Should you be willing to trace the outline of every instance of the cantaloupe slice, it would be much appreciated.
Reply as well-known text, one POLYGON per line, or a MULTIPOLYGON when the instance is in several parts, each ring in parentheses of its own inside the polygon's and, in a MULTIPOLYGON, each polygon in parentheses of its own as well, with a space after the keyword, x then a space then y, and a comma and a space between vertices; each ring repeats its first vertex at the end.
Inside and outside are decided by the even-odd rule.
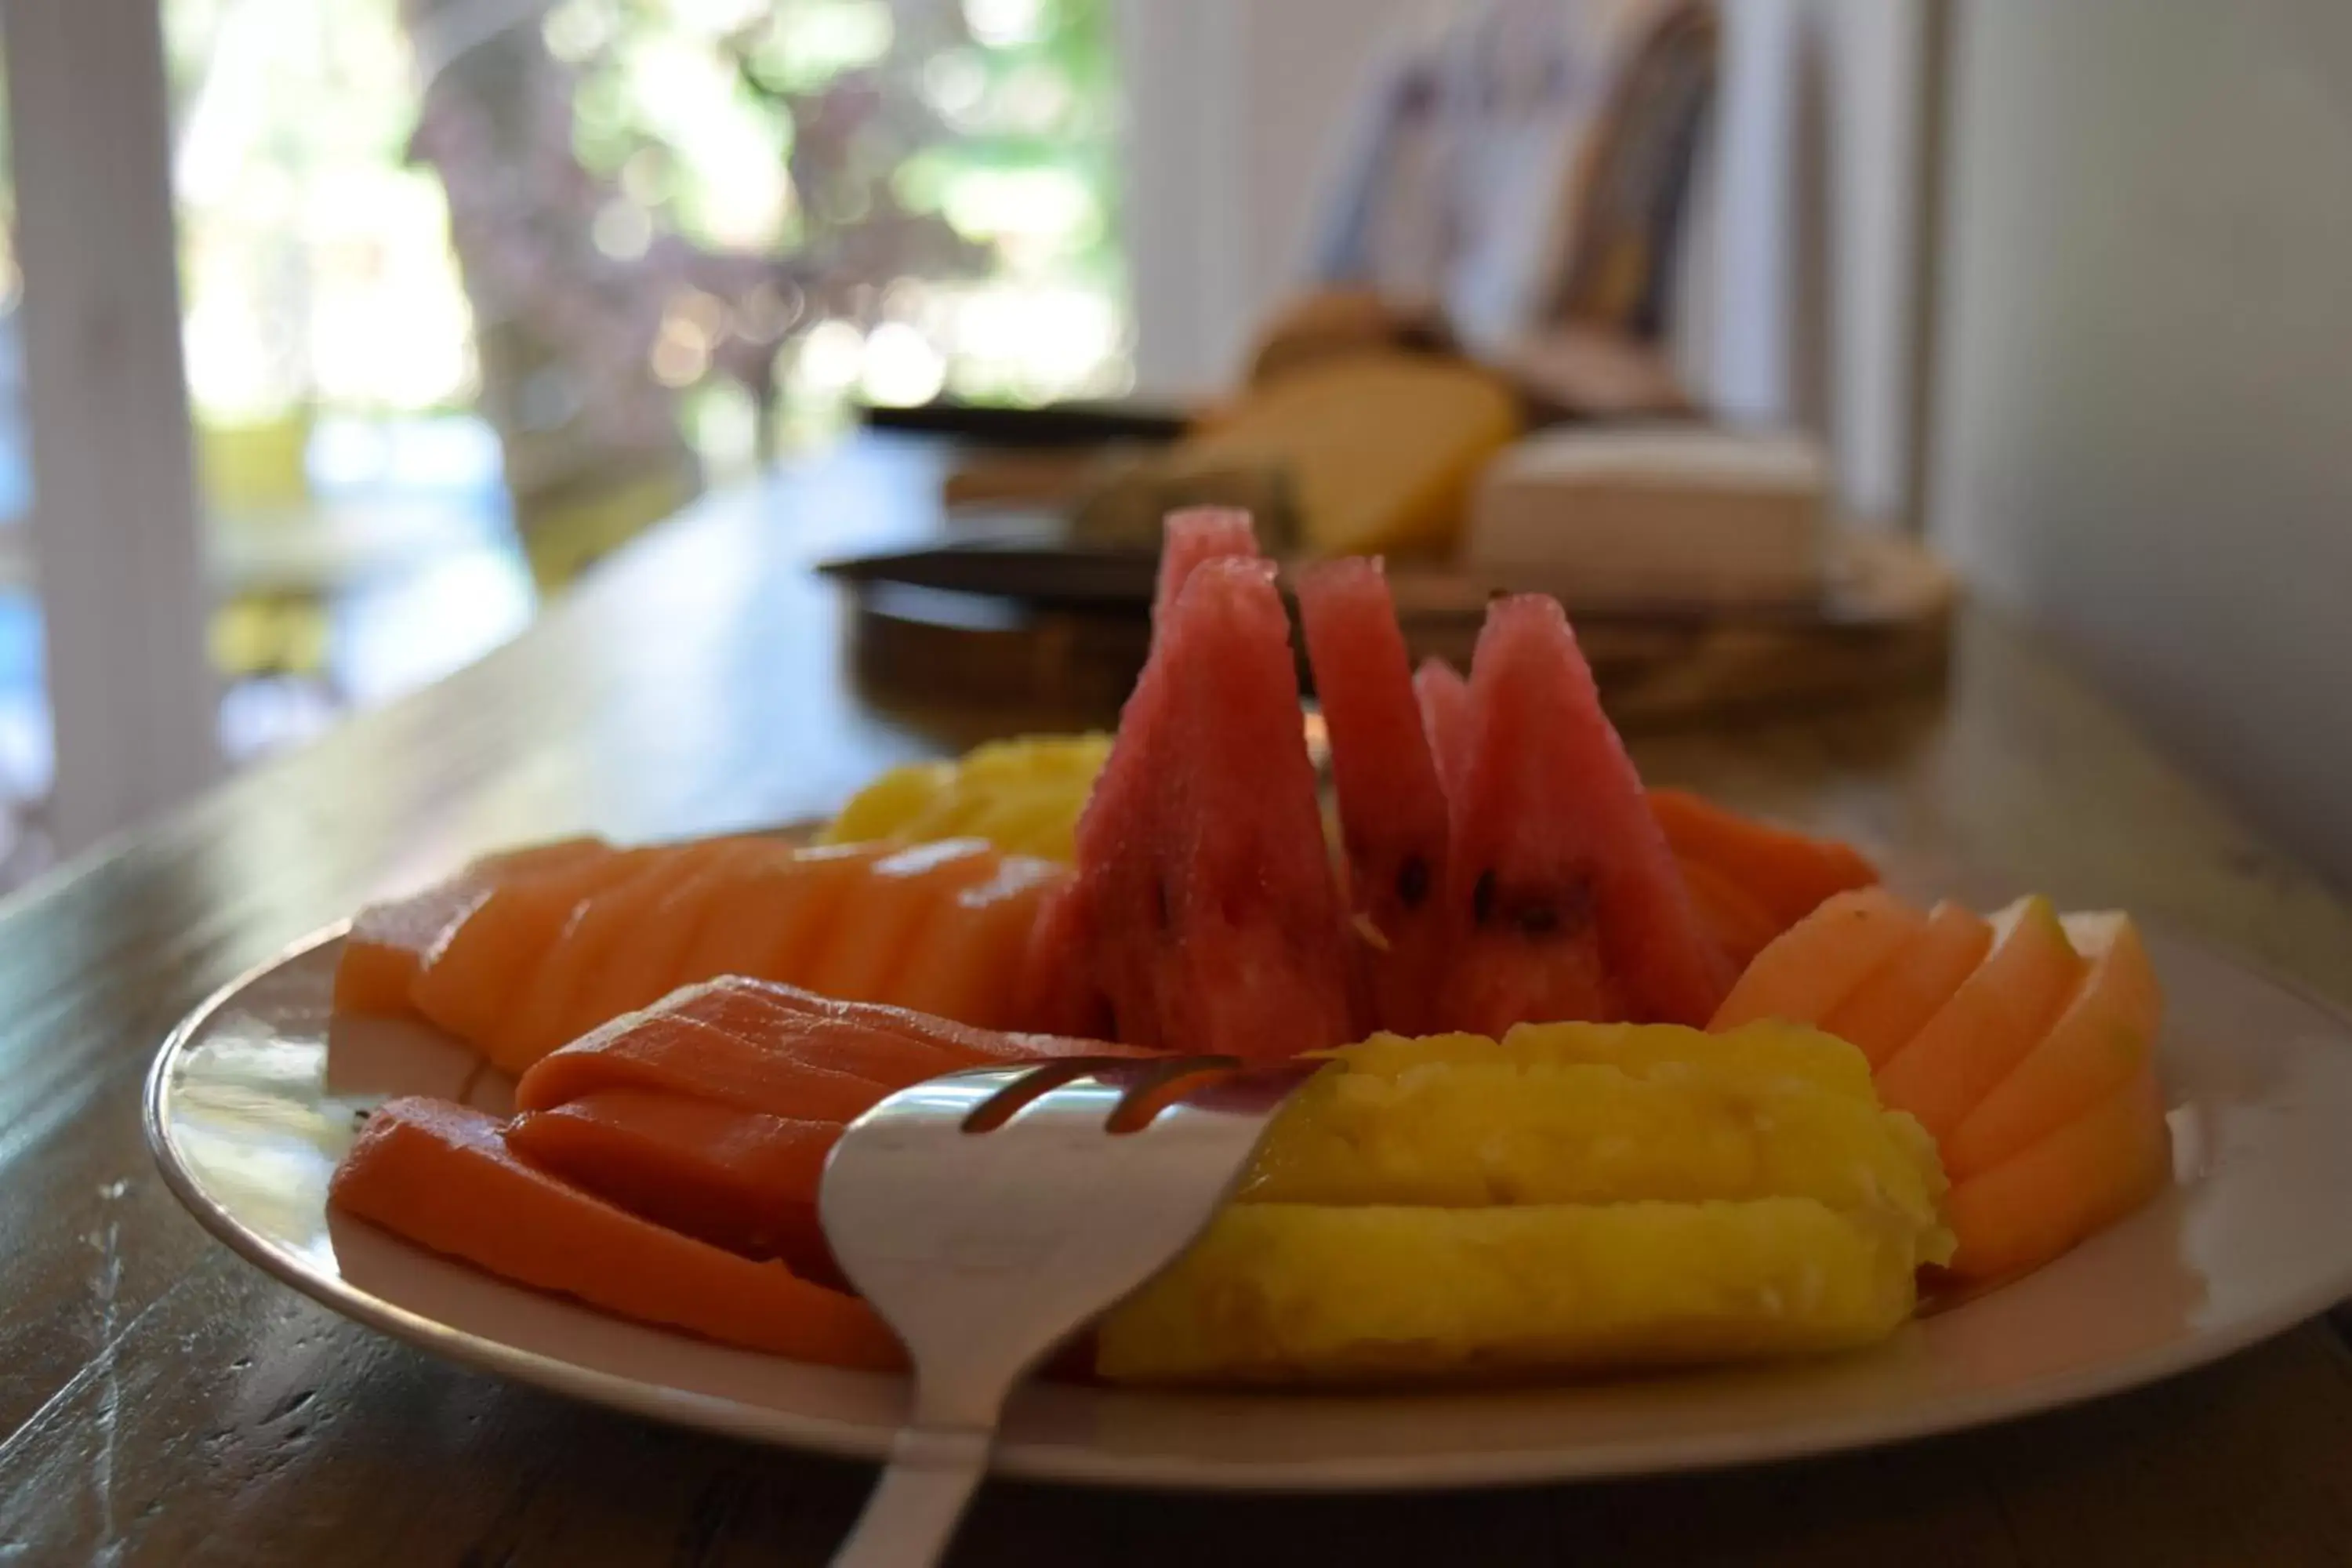
POLYGON ((497 1120, 467 1108, 419 1098, 389 1100, 372 1116, 331 1180, 331 1202, 412 1242, 526 1285, 574 1297, 607 1311, 791 1359, 885 1370, 903 1365, 903 1355, 888 1330, 861 1300, 797 1278, 780 1263, 757 1263, 644 1220, 546 1174, 509 1150, 497 1120))
POLYGON ((1948 1000, 1878 1071, 1875 1081, 1884 1104, 1913 1113, 1940 1142, 2041 1040, 2085 971, 2049 900, 2037 895, 2022 899, 1993 918, 1994 942, 1988 955, 1948 1000))
POLYGON ((1709 1023, 1710 1031, 1720 1032, 1766 1019, 1817 1025, 1877 968, 1919 935, 1926 926, 1925 916, 1882 889, 1873 887, 1836 894, 1768 945, 1745 970, 1709 1023))
POLYGON ((719 841, 698 867, 668 884, 624 942, 617 943, 583 982, 565 1026, 565 1038, 572 1038, 627 1012, 647 1007, 676 988, 685 955, 699 939, 722 888, 735 879, 747 846, 756 854, 773 855, 776 847, 772 839, 719 841))
POLYGON ((980 1058, 966 1040, 988 1035, 943 1023, 937 1029, 909 1026, 913 1015, 888 1006, 847 1002, 772 983, 731 978, 676 992, 646 1016, 690 1019, 788 1058, 851 1071, 862 1078, 894 1088, 970 1065, 980 1058))
POLYGON ((519 996, 520 989, 585 897, 635 875, 659 851, 633 849, 591 858, 545 875, 504 881, 445 937, 426 957, 410 994, 415 1012, 458 1038, 478 1046, 491 1038, 519 996))
POLYGON ((1678 857, 1677 864, 1695 910, 1712 939, 1736 966, 1743 970, 1786 928, 1769 910, 1722 872, 1705 863, 1678 857))
POLYGON ((887 843, 856 843, 795 851, 781 843, 766 853, 749 848, 741 852, 736 874, 714 892, 699 934, 680 962, 673 983, 684 985, 732 973, 795 980, 806 972, 811 952, 826 935, 848 890, 863 879, 869 866, 894 851, 887 843))
MULTIPOLYGON (((808 1050, 800 1034, 786 1027, 772 1039, 740 1034, 689 1017, 656 1011, 625 1016, 545 1057, 520 1077, 514 1100, 520 1110, 545 1110, 584 1096, 617 1089, 656 1091, 793 1120, 846 1122, 905 1084, 933 1075, 929 1071, 906 1073, 874 1065, 829 1038, 821 1053, 808 1050)), ((902 1044, 885 1038, 885 1049, 902 1044)))
POLYGON ((658 847, 634 875, 593 891, 581 900, 550 948, 529 973, 514 976, 515 999, 495 1033, 480 1044, 485 1055, 503 1071, 519 1074, 543 1055, 615 1015, 576 1020, 584 987, 611 963, 613 954, 648 935, 650 912, 667 893, 724 849, 724 841, 709 840, 658 847))
POLYGON ((1877 884, 1878 872, 1864 857, 1843 842, 1801 834, 1730 812, 1689 791, 1662 787, 1646 791, 1647 805, 1678 858, 1707 864, 1765 905, 1783 929, 1806 916, 1836 893, 1877 884))
POLYGON ((2148 1064, 2163 1011, 2161 991, 2138 933, 2127 915, 2112 912, 2067 915, 2063 922, 2073 945, 2088 960, 2089 969, 2047 1034, 1959 1124, 1942 1148, 1947 1169, 1955 1181, 1992 1169, 2083 1113, 2126 1083, 2148 1064))
POLYGON ((1003 858, 982 839, 949 839, 905 848, 877 862, 841 905, 816 956, 804 972, 772 975, 829 996, 865 1001, 896 1000, 888 991, 892 977, 921 956, 913 951, 917 934, 938 908, 993 876, 1003 858))
POLYGON ((815 1207, 825 1157, 842 1131, 841 1123, 788 1120, 656 1091, 607 1090, 518 1117, 505 1131, 509 1145, 534 1164, 645 1219, 750 1258, 782 1258, 797 1269, 824 1256, 815 1207))
POLYGON ((2160 1090, 2152 1069, 2145 1067, 2091 1109, 2000 1163, 1956 1184, 1947 1197, 1946 1216, 1958 1241, 1950 1269, 1967 1279, 1986 1279, 2013 1275, 2039 1267, 2145 1202, 2164 1185, 2170 1173, 2169 1141, 2160 1090))
POLYGON ((894 1005, 986 1028, 1007 1027, 1018 1022, 1018 979, 1032 931, 1045 897, 1067 881, 1067 868, 1039 858, 1006 856, 992 876, 940 903, 919 924, 909 939, 905 958, 888 980, 888 994, 894 1005))
POLYGON ((354 919, 338 960, 332 1004, 336 1011, 396 1016, 410 1010, 410 992, 428 953, 504 880, 551 871, 613 852, 608 845, 594 837, 577 837, 483 858, 440 884, 412 896, 368 906, 354 919))
POLYGON ((1831 1010, 1822 1026, 1826 1031, 1856 1046, 1874 1068, 1885 1062, 1926 1025, 1985 959, 1994 939, 1990 923, 1961 905, 1940 901, 1930 912, 1925 928, 1913 942, 1864 980, 1854 992, 1831 1010))

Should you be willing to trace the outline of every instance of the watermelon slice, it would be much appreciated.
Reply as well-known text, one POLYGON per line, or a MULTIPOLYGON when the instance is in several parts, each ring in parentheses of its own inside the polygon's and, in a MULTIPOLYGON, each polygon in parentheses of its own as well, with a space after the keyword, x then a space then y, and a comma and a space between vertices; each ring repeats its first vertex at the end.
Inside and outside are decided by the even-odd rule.
POLYGON ((1470 726, 1470 695, 1467 681, 1445 661, 1433 656, 1423 661, 1412 680, 1420 706, 1425 735, 1449 797, 1455 791, 1470 726))
POLYGON ((1404 641, 1382 571, 1376 560, 1350 557, 1321 563, 1303 574, 1297 584, 1300 616, 1331 748, 1331 765, 1348 865, 1355 956, 1363 971, 1373 1026, 1405 1035, 1429 1034, 1445 1026, 1435 1011, 1452 946, 1441 900, 1447 861, 1447 803, 1423 723, 1404 641))
POLYGON ((1449 795, 1451 850, 1446 901, 1463 933, 1447 987, 1449 1026, 1495 1036, 1517 1023, 1557 1020, 1666 1022, 1704 1026, 1729 986, 1728 966, 1699 922, 1631 761, 1601 710, 1593 679, 1558 603, 1542 595, 1515 595, 1491 604, 1472 665, 1469 721, 1449 795))
POLYGON ((1155 594, 1154 622, 1158 624, 1193 570, 1209 560, 1234 557, 1256 560, 1260 553, 1249 511, 1236 509, 1201 507, 1171 511, 1163 520, 1163 541, 1155 594))
POLYGON ((1077 1012, 1107 1015, 1118 1038, 1134 1044, 1271 1059, 1343 1043, 1354 1035, 1342 923, 1305 742, 1286 615, 1265 563, 1216 558, 1196 565, 1160 615, 1151 658, 1124 714, 1115 746, 1077 826, 1076 875, 1068 894, 1046 917, 1041 961, 1076 974, 1092 999, 1077 1012))

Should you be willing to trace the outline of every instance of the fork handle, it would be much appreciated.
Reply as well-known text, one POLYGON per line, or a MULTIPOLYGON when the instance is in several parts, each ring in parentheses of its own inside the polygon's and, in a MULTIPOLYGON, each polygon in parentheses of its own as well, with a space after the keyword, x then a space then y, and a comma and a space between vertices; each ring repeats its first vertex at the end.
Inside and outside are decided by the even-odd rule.
POLYGON ((832 1559, 832 1568, 928 1568, 940 1560, 985 1472, 992 1434, 971 1428, 927 1428, 908 1426, 895 1438, 889 1459, 852 1533, 832 1559))

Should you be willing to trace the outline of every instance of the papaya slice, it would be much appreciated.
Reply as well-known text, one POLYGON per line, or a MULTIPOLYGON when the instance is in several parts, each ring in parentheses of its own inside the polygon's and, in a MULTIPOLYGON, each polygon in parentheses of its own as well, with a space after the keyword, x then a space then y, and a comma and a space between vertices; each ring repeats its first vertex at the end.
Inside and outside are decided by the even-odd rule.
POLYGON ((1677 864, 1695 910, 1717 946, 1742 972, 1785 928, 1769 909, 1722 872, 1708 864, 1678 858, 1677 864))
POLYGON ((2127 915, 2112 912, 2063 917, 2071 943, 2088 960, 2088 970, 2047 1034, 1958 1125, 1943 1145, 1946 1167, 1955 1181, 1991 1169, 2075 1118, 2127 1082, 2149 1063, 2164 1005, 2161 991, 2137 929, 2127 915))
POLYGON ((781 1258, 803 1275, 827 1267, 816 1205, 824 1161, 843 1128, 839 1122, 792 1120, 650 1090, 620 1089, 592 1093, 546 1110, 521 1114, 505 1130, 508 1144, 530 1163, 645 1219, 752 1258, 781 1258))
POLYGON ((1875 1079, 1881 1098, 1888 1107, 1911 1112, 1941 1143, 2044 1036, 2085 970, 2048 900, 2035 895, 2020 900, 1994 917, 1995 941, 1988 956, 1917 1033, 1879 1068, 1875 1079))
POLYGON ((889 844, 862 842, 795 851, 780 844, 770 849, 746 847, 736 858, 729 874, 713 891, 696 940, 688 947, 670 980, 673 987, 735 974, 782 979, 803 977, 845 900, 874 863, 893 851, 889 844))
POLYGON ((2153 1070, 2145 1066, 2086 1111, 1999 1164, 1958 1183, 1947 1196, 1946 1217, 1958 1242, 1949 1268, 1965 1279, 1986 1279, 2013 1276, 2043 1265, 2150 1198, 2170 1177, 2170 1145, 2161 1094, 2153 1070))
POLYGON ((1003 858, 982 839, 964 838, 926 843, 900 850, 873 864, 867 876, 851 885, 816 955, 803 971, 772 973, 765 977, 787 980, 824 994, 852 1000, 890 1001, 892 979, 922 958, 915 940, 935 911, 993 876, 1003 858))
POLYGON ((1966 908, 1946 900, 1930 910, 1924 930, 1827 1013, 1822 1027, 1857 1047, 1874 1068, 1884 1063, 1916 1035, 1979 965, 1991 947, 1994 934, 1990 923, 1966 908))
POLYGON ((908 1072, 865 1061, 829 1040, 822 1058, 803 1048, 798 1033, 780 1030, 775 1039, 752 1039, 698 1019, 657 1011, 626 1017, 548 1055, 521 1076, 514 1098, 519 1110, 542 1110, 589 1095, 614 1089, 653 1090, 787 1119, 846 1122, 866 1110, 890 1091, 933 1074, 927 1071, 908 1072))
POLYGON ((1835 894, 1764 948, 1738 978, 1707 1026, 1718 1033, 1766 1018, 1816 1026, 1874 972, 1922 932, 1927 918, 1884 889, 1873 887, 1835 894))
POLYGON ((1877 869, 1860 853, 1843 842, 1798 833, 1733 813, 1687 790, 1661 787, 1646 791, 1649 807, 1678 858, 1709 865, 1766 906, 1784 928, 1803 918, 1833 894, 1878 883, 1877 869))
POLYGON ((609 1020, 613 1014, 581 1020, 583 994, 592 978, 608 968, 614 953, 652 934, 647 917, 664 895, 724 848, 716 841, 651 848, 635 874, 589 893, 577 904, 554 942, 530 971, 514 977, 514 1000, 491 1037, 479 1043, 486 1056, 502 1070, 513 1075, 585 1029, 609 1020))
POLYGON ((415 1011, 456 1037, 479 1047, 491 1040, 519 999, 521 989, 584 899, 636 874, 660 851, 633 849, 586 858, 545 874, 502 881, 436 944, 425 959, 410 994, 415 1011))
POLYGON ((485 857, 440 884, 412 896, 367 906, 354 920, 338 959, 332 1005, 337 1012, 397 1016, 410 1010, 410 994, 427 955, 503 881, 560 868, 613 852, 610 846, 594 837, 577 837, 485 857))
POLYGON ((388 1101, 372 1116, 332 1178, 329 1197, 341 1210, 421 1246, 535 1289, 563 1294, 625 1317, 792 1359, 878 1370, 898 1369, 905 1360, 890 1331, 863 1301, 798 1278, 782 1264, 755 1262, 631 1215, 526 1163, 509 1148, 497 1120, 469 1108, 412 1097, 388 1101))
POLYGON ((666 884, 623 941, 615 942, 579 983, 562 1037, 573 1038, 622 1015, 647 1007, 677 987, 679 970, 718 902, 717 893, 735 878, 746 854, 772 857, 777 848, 772 840, 714 840, 709 853, 666 884))
POLYGON ((888 989, 892 1003, 911 1012, 933 1015, 985 1028, 1003 1028, 1024 1021, 1018 980, 1031 934, 1046 897, 1067 881, 1066 868, 1045 860, 1017 856, 1004 858, 988 880, 963 889, 929 913, 908 940, 908 960, 892 978, 888 989))

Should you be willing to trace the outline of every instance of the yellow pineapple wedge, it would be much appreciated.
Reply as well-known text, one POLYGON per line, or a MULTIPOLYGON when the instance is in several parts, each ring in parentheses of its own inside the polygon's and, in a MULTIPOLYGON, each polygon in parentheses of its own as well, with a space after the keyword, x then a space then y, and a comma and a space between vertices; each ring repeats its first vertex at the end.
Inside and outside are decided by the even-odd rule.
POLYGON ((1276 1383, 1399 1382, 1603 1370, 1832 1350, 1875 1342, 1903 1323, 1914 1306, 1912 1248, 1907 1237, 1802 1198, 1735 1202, 1536 1205, 1473 1209, 1242 1204, 1230 1209, 1178 1264, 1110 1317, 1098 1331, 1098 1371, 1114 1381, 1276 1383))
POLYGON ((1945 1184, 1932 1142, 1911 1118, 1881 1109, 1858 1051, 1816 1030, 1767 1023, 1717 1037, 1666 1026, 1522 1026, 1500 1042, 1475 1037, 1378 1037, 1347 1048, 1279 1116, 1242 1192, 1193 1249, 1099 1325, 1098 1370, 1114 1381, 1349 1384, 1555 1373, 1835 1350, 1881 1340, 1911 1314, 1917 1266, 1949 1258, 1952 1241, 1937 1213, 1945 1184))
POLYGON ((1029 737, 985 743, 954 761, 908 764, 882 774, 859 792, 815 837, 820 844, 885 839, 912 844, 970 837, 982 837, 1000 850, 1067 862, 1072 858, 1075 824, 1109 750, 1110 736, 1091 734, 1029 737))

